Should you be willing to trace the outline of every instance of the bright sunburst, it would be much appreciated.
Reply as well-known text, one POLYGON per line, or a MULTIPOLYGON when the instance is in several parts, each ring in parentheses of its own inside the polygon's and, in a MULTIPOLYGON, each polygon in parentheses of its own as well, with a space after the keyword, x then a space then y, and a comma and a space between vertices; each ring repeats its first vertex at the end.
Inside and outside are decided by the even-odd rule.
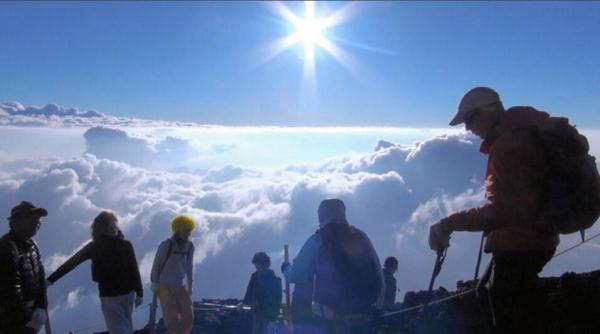
POLYGON ((319 17, 315 7, 315 1, 304 1, 304 14, 299 16, 295 14, 281 2, 276 2, 272 3, 275 10, 279 15, 292 25, 294 29, 293 33, 274 42, 271 46, 267 59, 271 58, 294 45, 301 43, 304 48, 304 62, 305 72, 310 76, 314 75, 315 61, 314 59, 317 49, 322 49, 334 57, 337 61, 350 68, 350 57, 326 37, 326 30, 348 19, 352 5, 348 5, 328 16, 324 17, 319 17))
POLYGON ((303 18, 298 18, 292 22, 295 25, 296 31, 292 38, 301 42, 304 44, 305 54, 306 58, 314 58, 314 49, 315 45, 323 47, 328 42, 323 34, 325 28, 324 21, 321 21, 315 17, 314 2, 308 0, 305 4, 305 12, 303 18))

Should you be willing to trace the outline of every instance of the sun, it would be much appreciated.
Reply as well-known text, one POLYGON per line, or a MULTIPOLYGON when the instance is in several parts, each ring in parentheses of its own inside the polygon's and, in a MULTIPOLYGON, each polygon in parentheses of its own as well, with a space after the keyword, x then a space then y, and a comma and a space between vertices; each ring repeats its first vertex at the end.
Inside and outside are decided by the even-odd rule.
POLYGON ((293 12, 280 1, 270 3, 277 14, 285 20, 293 29, 292 33, 275 41, 270 45, 268 54, 266 58, 269 59, 294 45, 302 44, 304 48, 304 56, 305 68, 314 68, 314 60, 317 49, 322 49, 342 63, 345 63, 346 56, 342 50, 327 38, 326 33, 327 29, 339 24, 347 19, 348 10, 353 8, 348 5, 328 16, 324 17, 317 16, 315 5, 315 1, 304 1, 304 15, 297 15, 293 12))
POLYGON ((296 31, 291 38, 295 40, 299 40, 304 45, 305 57, 310 59, 314 58, 315 46, 319 46, 324 47, 329 42, 324 35, 324 31, 327 27, 325 26, 324 21, 315 17, 314 2, 312 1, 305 1, 305 12, 303 18, 298 18, 291 23, 294 24, 296 31))

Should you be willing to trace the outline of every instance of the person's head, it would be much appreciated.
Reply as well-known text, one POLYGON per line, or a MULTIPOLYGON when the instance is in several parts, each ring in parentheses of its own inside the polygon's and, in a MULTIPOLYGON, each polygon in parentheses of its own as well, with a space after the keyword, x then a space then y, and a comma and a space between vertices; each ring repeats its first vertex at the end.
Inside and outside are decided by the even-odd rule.
POLYGON ((264 252, 258 252, 253 256, 252 261, 257 271, 262 271, 266 270, 270 268, 271 262, 270 257, 264 252))
POLYGON ((171 229, 173 233, 176 238, 182 241, 188 241, 192 231, 196 228, 196 223, 195 219, 191 216, 183 214, 178 214, 180 215, 175 216, 171 222, 171 229))
POLYGON ((29 202, 24 201, 11 209, 10 217, 8 217, 9 226, 10 230, 21 238, 27 240, 33 237, 37 232, 41 226, 41 218, 46 217, 48 213, 46 209, 37 207, 33 204, 29 202))
POLYGON ((392 256, 386 258, 384 264, 384 268, 393 273, 397 271, 398 269, 398 262, 397 258, 396 258, 392 256))
POLYGON ((451 121, 450 125, 454 126, 465 122, 465 128, 469 131, 483 139, 487 139, 505 111, 504 107, 497 92, 490 88, 486 87, 476 87, 467 92, 460 101, 457 113, 451 121))
POLYGON ((335 223, 340 222, 345 223, 346 219, 345 206, 342 200, 335 198, 331 199, 326 199, 321 202, 318 209, 318 213, 319 225, 322 227, 330 223, 335 223))
POLYGON ((96 239, 102 236, 115 237, 119 235, 120 231, 117 224, 118 220, 115 214, 107 211, 103 211, 97 215, 92 223, 91 230, 92 239, 96 239))

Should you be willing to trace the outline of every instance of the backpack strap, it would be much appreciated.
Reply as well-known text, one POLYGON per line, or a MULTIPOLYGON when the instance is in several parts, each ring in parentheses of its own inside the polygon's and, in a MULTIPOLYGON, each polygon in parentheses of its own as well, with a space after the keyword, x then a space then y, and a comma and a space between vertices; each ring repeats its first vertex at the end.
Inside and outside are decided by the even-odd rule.
POLYGON ((159 268, 158 274, 158 278, 160 278, 160 274, 161 274, 172 252, 172 241, 170 238, 168 239, 169 243, 168 248, 167 255, 159 268))

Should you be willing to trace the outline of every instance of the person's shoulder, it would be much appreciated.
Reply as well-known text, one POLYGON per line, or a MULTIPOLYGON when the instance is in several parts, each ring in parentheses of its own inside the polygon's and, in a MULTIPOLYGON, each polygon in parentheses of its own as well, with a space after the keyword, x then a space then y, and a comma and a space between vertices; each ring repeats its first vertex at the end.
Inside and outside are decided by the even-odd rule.
POLYGON ((121 244, 125 245, 125 247, 133 249, 133 245, 132 242, 126 239, 119 239, 121 244))
POLYGON ((172 240, 172 238, 170 237, 165 239, 159 243, 159 247, 167 247, 171 244, 172 240))
POLYGON ((323 238, 322 233, 321 235, 320 230, 318 230, 314 233, 305 241, 304 246, 313 246, 318 245, 322 242, 323 238))
POLYGON ((357 227, 353 225, 350 225, 350 230, 353 232, 358 234, 362 237, 368 240, 369 239, 367 234, 364 231, 357 227))
POLYGON ((1 237, 0 238, 0 251, 3 254, 9 253, 13 253, 16 247, 16 245, 13 240, 12 241, 10 237, 7 233, 1 237))

